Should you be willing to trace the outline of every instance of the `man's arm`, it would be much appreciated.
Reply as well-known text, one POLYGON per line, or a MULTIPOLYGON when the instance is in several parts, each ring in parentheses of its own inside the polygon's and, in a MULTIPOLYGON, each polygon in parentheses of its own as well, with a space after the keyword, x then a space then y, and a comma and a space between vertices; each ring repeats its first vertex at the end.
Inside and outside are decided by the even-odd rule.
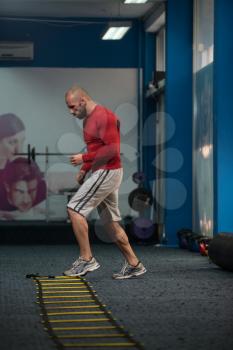
POLYGON ((77 165, 81 165, 83 163, 83 164, 78 173, 77 174, 76 179, 77 181, 80 185, 83 184, 85 177, 88 172, 91 168, 91 163, 84 163, 83 162, 82 154, 80 153, 81 154, 74 155, 70 158, 72 165, 76 166, 77 165))

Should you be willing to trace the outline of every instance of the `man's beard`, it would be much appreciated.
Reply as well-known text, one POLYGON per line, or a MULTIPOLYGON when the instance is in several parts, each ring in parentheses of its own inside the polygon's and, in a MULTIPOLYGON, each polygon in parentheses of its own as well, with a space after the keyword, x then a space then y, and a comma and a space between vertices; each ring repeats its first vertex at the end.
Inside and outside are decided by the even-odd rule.
POLYGON ((74 116, 81 120, 85 118, 87 115, 87 111, 85 106, 81 106, 83 107, 79 107, 74 113, 74 116))

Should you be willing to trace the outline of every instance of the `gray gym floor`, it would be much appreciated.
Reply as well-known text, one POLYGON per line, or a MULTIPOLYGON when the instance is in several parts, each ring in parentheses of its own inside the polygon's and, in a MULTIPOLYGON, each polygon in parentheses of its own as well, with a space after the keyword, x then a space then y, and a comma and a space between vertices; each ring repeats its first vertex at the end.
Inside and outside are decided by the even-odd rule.
MULTIPOLYGON (((91 282, 101 301, 106 304, 120 324, 133 334, 135 339, 143 343, 146 350, 166 350, 170 349, 189 350, 194 349, 233 350, 233 273, 222 270, 197 253, 171 248, 135 245, 134 248, 149 271, 142 277, 132 280, 116 281, 111 278, 111 273, 121 268, 122 258, 116 247, 111 244, 97 244, 93 246, 94 255, 102 265, 100 269, 86 276, 87 280, 91 282)), ((56 348, 53 342, 43 329, 40 318, 40 309, 35 303, 36 298, 35 285, 33 281, 25 278, 25 274, 34 273, 59 275, 78 257, 78 248, 74 245, 63 245, 11 246, 1 245, 0 250, 0 316, 0 346, 1 350, 47 350, 56 348)))

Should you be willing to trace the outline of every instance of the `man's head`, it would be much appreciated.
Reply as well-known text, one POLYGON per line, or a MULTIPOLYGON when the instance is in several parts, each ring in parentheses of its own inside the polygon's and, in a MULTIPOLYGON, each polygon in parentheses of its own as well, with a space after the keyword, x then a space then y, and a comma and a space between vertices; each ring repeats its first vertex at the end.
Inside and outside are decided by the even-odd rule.
POLYGON ((4 159, 12 159, 13 155, 16 153, 22 152, 23 144, 25 140, 25 127, 23 123, 20 118, 13 114, 8 113, 10 114, 6 114, 0 115, 0 157, 4 159))
POLYGON ((72 88, 68 90, 65 96, 66 103, 69 110, 72 115, 80 120, 85 118, 89 113, 89 109, 91 102, 92 104, 92 100, 91 98, 86 91, 78 86, 73 86, 72 88))
POLYGON ((13 183, 12 186, 6 186, 8 201, 21 212, 25 212, 31 209, 36 198, 37 193, 37 189, 38 183, 37 179, 27 181, 23 180, 21 180, 13 183))
POLYGON ((5 169, 5 174, 4 183, 9 203, 15 207, 22 212, 28 211, 34 204, 37 196, 38 185, 42 178, 41 173, 36 163, 32 162, 33 163, 29 164, 26 158, 19 157, 14 160, 7 165, 5 169))

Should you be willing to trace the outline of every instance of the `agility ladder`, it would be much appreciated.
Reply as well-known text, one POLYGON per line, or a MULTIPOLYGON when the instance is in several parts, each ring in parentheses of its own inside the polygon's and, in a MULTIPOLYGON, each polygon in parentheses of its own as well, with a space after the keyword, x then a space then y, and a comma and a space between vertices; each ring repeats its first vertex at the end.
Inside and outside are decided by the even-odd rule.
POLYGON ((58 349, 75 348, 113 348, 124 349, 133 348, 143 350, 143 346, 138 342, 133 339, 132 335, 127 332, 123 326, 118 325, 117 321, 112 317, 111 312, 106 309, 106 305, 102 304, 98 299, 96 292, 92 289, 90 284, 84 278, 78 277, 54 276, 42 276, 34 275, 33 278, 37 287, 37 304, 40 304, 42 321, 44 328, 49 334, 56 344, 58 349))

